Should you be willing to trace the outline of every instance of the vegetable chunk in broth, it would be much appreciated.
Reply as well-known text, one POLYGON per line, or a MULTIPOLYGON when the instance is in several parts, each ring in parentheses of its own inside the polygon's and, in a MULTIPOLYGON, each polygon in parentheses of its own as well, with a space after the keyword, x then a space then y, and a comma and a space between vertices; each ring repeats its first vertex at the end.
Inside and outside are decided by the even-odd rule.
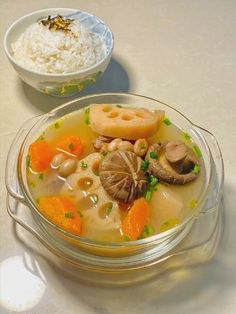
POLYGON ((163 111, 157 110, 152 112, 146 109, 129 107, 113 104, 95 104, 65 116, 46 129, 35 142, 30 145, 27 158, 27 177, 29 189, 36 204, 43 215, 50 221, 67 232, 80 236, 99 241, 117 242, 138 240, 147 237, 166 231, 181 223, 197 204, 204 185, 204 164, 200 150, 187 134, 180 129, 167 117, 163 111))

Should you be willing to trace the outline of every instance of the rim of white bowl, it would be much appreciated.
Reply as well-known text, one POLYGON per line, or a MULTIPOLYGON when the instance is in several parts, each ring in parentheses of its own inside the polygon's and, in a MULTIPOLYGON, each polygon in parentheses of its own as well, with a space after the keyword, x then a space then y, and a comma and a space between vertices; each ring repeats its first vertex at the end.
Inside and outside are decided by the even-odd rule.
POLYGON ((34 74, 51 77, 68 77, 73 75, 84 74, 91 71, 93 69, 94 69, 104 62, 107 59, 109 59, 113 51, 114 47, 114 35, 111 29, 107 23, 103 20, 97 16, 89 12, 77 9, 69 8, 63 8, 59 7, 61 8, 50 8, 39 10, 34 11, 23 16, 14 21, 5 32, 3 43, 4 50, 7 56, 10 60, 12 62, 22 69, 26 71, 30 72, 34 74), (26 18, 27 18, 37 13, 41 13, 48 11, 53 11, 56 10, 68 10, 76 12, 77 11, 87 14, 92 17, 96 18, 104 24, 110 32, 111 34, 111 47, 104 57, 97 63, 87 68, 78 71, 67 73, 52 73, 40 72, 29 69, 28 68, 23 66, 13 58, 7 47, 7 40, 10 33, 13 27, 18 23, 26 18))

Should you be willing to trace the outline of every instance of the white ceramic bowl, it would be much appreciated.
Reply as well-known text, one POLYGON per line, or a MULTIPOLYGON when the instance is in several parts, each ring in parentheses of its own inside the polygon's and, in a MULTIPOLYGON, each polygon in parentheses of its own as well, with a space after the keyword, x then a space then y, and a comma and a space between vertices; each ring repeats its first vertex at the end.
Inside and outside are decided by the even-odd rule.
POLYGON ((33 12, 20 18, 12 24, 6 32, 4 39, 4 48, 7 56, 12 65, 24 82, 36 89, 44 93, 54 96, 71 96, 79 92, 96 81, 103 73, 106 69, 109 63, 113 49, 114 41, 112 32, 105 22, 92 14, 74 9, 62 8, 52 8, 33 12), (42 73, 30 70, 22 66, 14 59, 11 44, 16 41, 21 34, 32 24, 42 17, 46 17, 49 15, 54 16, 59 14, 77 20, 92 31, 100 36, 105 43, 107 49, 105 57, 96 64, 88 68, 76 72, 65 74, 42 73))

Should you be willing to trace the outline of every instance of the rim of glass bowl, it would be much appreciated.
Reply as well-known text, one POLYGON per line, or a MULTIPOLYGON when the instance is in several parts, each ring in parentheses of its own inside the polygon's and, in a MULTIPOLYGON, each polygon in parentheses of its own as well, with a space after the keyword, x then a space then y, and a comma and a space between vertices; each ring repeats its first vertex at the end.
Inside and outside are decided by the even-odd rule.
POLYGON ((111 29, 108 24, 97 16, 86 11, 81 11, 77 9, 67 8, 49 8, 47 9, 37 10, 23 16, 14 21, 6 31, 4 37, 3 44, 5 52, 7 56, 11 61, 12 62, 22 69, 26 71, 30 72, 34 74, 47 76, 50 77, 68 77, 72 75, 86 74, 88 72, 96 68, 100 65, 107 59, 110 57, 113 51, 114 47, 114 35, 111 29), (10 33, 13 27, 18 23, 23 20, 38 13, 49 11, 53 11, 56 10, 69 10, 71 11, 84 13, 91 17, 94 17, 103 24, 105 25, 108 30, 111 34, 111 46, 102 59, 97 63, 87 68, 78 71, 67 73, 53 73, 39 72, 28 68, 23 66, 16 60, 14 58, 7 47, 7 40, 10 33))
MULTIPOLYGON (((110 97, 108 96, 116 97, 120 96, 129 97, 134 97, 143 98, 163 105, 174 111, 178 114, 194 127, 199 127, 193 123, 179 111, 175 109, 169 105, 163 102, 150 97, 140 95, 132 93, 102 93, 100 94, 93 94, 75 99, 64 104, 56 108, 45 114, 38 116, 39 118, 35 124, 30 128, 25 137, 21 145, 18 157, 17 172, 20 185, 23 194, 26 199, 26 205, 31 207, 38 216, 48 225, 60 233, 68 237, 81 242, 82 243, 92 246, 120 247, 123 246, 132 246, 154 242, 157 240, 162 239, 164 240, 184 228, 193 218, 205 202, 210 188, 210 184, 212 175, 212 168, 209 169, 209 178, 204 190, 201 194, 199 198, 197 206, 193 209, 191 211, 180 224, 164 232, 156 234, 152 236, 142 239, 133 241, 117 242, 111 242, 99 241, 90 239, 67 232, 50 221, 44 216, 41 213, 35 203, 30 193, 26 187, 23 181, 22 168, 21 166, 24 159, 20 158, 24 153, 26 141, 30 135, 32 130, 35 130, 42 122, 46 122, 46 120, 52 116, 58 111, 66 107, 84 100, 92 99, 96 97, 110 97)), ((211 160, 211 153, 208 145, 204 137, 196 130, 195 130, 201 142, 205 147, 209 160, 211 160)), ((81 107, 76 110, 82 109, 85 107, 81 107)), ((93 103, 91 100, 91 104, 93 103)))

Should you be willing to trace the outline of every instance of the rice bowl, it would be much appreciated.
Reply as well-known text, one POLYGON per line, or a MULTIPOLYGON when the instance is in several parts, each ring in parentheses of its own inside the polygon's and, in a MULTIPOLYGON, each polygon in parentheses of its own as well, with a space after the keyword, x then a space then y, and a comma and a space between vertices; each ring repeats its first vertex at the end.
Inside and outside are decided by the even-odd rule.
MULTIPOLYGON (((25 31, 16 41, 12 43, 13 56, 21 65, 30 69, 44 73, 57 73, 59 74, 75 72, 89 67, 100 61, 105 55, 106 51, 106 47, 99 36, 92 32, 77 20, 67 19, 70 24, 70 31, 66 31, 62 29, 56 30, 52 30, 43 23, 41 22, 46 20, 41 20, 28 27, 25 31)), ((66 20, 65 18, 61 18, 62 22, 66 20)), ((50 21, 54 20, 52 17, 50 21)))
POLYGON ((60 97, 66 97, 74 95, 85 89, 96 81, 105 71, 110 61, 114 45, 114 38, 111 30, 106 23, 96 16, 92 14, 74 9, 64 8, 52 8, 33 12, 20 18, 12 24, 6 32, 4 38, 4 50, 11 64, 23 81, 40 92, 53 96, 60 97), (37 28, 37 36, 32 39, 32 34, 36 33, 30 28, 43 20, 47 22, 48 16, 53 17, 62 17, 73 20, 70 26, 72 33, 66 31, 65 33, 58 29, 50 31, 44 25, 43 36, 41 31, 42 26, 37 28), (48 36, 48 31, 50 36, 54 36, 54 42, 52 43, 48 36), (42 45, 43 42, 47 44, 46 52, 42 45), (59 45, 59 36, 62 43, 59 45), (86 33, 89 33, 89 37, 86 37, 86 33))

